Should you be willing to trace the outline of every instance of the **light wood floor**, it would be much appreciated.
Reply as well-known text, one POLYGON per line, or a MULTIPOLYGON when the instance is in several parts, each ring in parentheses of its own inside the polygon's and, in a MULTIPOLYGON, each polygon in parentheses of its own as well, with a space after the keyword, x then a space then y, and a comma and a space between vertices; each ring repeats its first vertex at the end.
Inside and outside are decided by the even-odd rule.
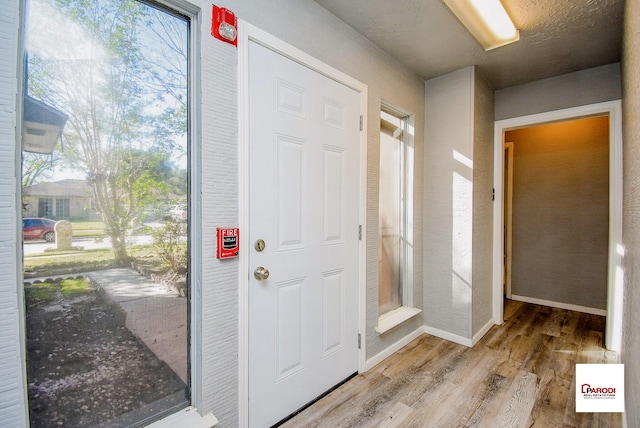
POLYGON ((423 335, 367 372, 354 378, 285 423, 283 427, 539 427, 622 427, 621 413, 575 413, 575 363, 617 363, 617 354, 603 349, 604 317, 512 301, 505 303, 505 323, 501 326, 494 326, 475 347, 469 348, 428 335, 423 335))

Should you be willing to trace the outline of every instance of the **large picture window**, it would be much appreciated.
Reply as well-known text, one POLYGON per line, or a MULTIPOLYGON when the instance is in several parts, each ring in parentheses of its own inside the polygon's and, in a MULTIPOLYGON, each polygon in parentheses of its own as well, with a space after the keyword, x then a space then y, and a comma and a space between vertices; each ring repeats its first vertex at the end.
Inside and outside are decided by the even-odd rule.
POLYGON ((189 18, 148 1, 122 0, 28 0, 22 148, 23 217, 34 217, 34 199, 40 219, 25 219, 23 251, 29 415, 32 426, 139 426, 189 405, 189 222, 189 123, 188 118, 189 18))

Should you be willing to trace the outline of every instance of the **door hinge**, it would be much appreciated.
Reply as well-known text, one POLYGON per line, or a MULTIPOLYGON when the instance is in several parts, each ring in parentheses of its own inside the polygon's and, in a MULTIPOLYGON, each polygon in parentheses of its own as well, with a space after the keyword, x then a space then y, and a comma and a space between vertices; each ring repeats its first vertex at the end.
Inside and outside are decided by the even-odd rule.
POLYGON ((358 333, 358 349, 361 349, 361 335, 362 334, 358 333))
POLYGON ((492 191, 492 201, 495 201, 495 188, 493 188, 492 191))
POLYGON ((358 240, 362 240, 362 225, 359 225, 358 228, 358 240))
POLYGON ((363 131, 363 117, 364 116, 360 115, 359 123, 359 127, 360 131, 363 131))

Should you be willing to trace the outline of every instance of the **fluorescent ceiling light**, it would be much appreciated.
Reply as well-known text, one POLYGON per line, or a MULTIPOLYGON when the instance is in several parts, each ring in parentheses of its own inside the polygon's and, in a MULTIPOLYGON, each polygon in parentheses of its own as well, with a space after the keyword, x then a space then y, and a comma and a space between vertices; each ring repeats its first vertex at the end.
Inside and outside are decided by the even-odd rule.
POLYGON ((500 47, 519 40, 519 33, 499 0, 443 0, 445 3, 486 51, 500 47))

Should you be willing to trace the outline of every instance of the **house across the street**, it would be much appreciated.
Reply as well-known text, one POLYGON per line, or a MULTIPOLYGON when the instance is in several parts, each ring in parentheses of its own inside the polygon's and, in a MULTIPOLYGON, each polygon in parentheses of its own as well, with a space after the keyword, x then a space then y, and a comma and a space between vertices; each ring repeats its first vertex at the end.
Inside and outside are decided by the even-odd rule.
POLYGON ((99 215, 94 208, 91 189, 89 185, 85 180, 71 179, 67 179, 48 183, 42 183, 24 187, 23 190, 23 217, 44 217, 58 220, 62 219, 71 220, 95 220, 99 219, 99 215))

